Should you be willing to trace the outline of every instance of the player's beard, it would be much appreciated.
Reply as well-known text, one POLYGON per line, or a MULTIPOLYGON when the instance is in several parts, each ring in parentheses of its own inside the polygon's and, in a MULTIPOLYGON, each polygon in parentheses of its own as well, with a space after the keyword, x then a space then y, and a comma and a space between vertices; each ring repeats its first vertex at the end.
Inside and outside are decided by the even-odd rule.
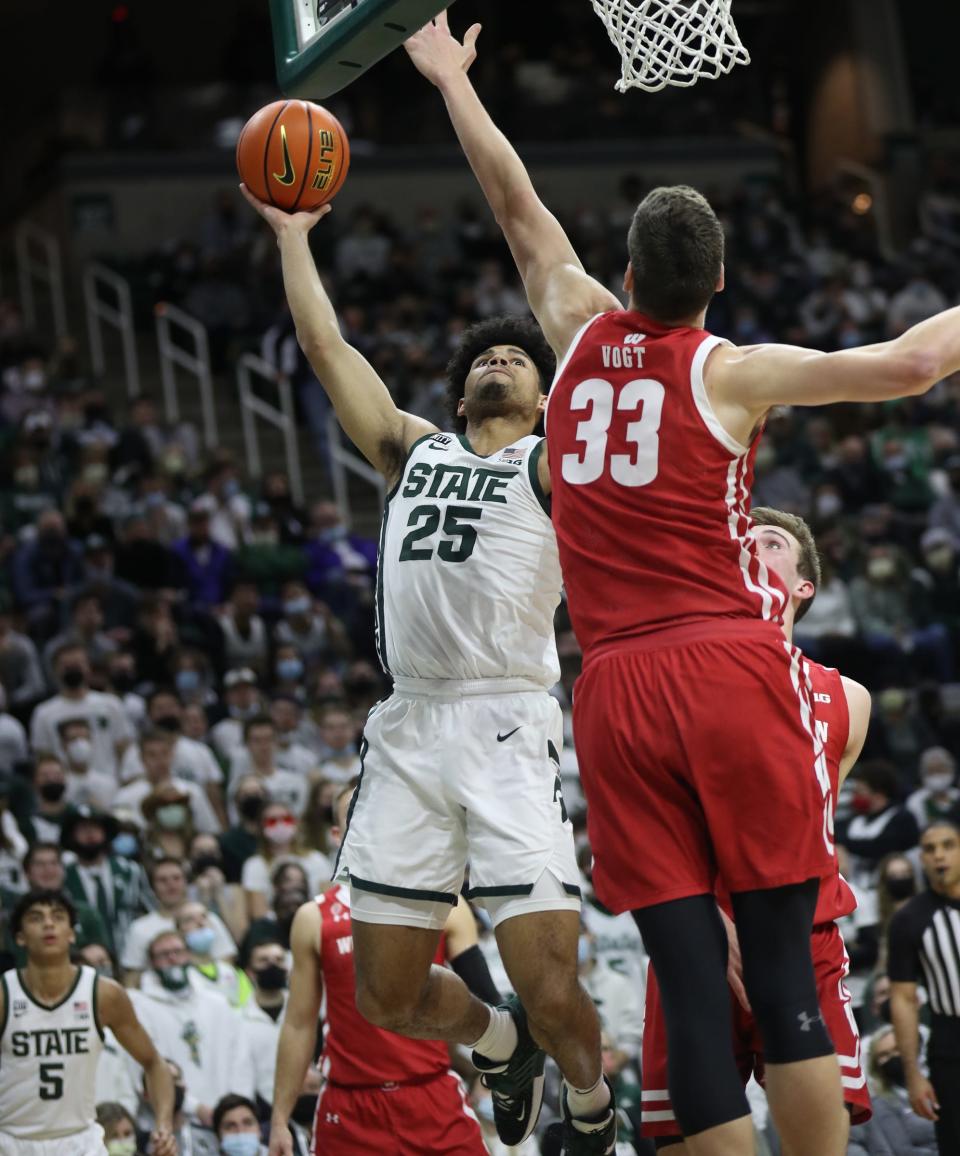
POLYGON ((464 414, 469 424, 476 426, 495 418, 529 418, 532 426, 535 422, 535 408, 524 403, 522 398, 518 397, 511 383, 497 378, 492 375, 478 382, 471 397, 464 402, 464 414))

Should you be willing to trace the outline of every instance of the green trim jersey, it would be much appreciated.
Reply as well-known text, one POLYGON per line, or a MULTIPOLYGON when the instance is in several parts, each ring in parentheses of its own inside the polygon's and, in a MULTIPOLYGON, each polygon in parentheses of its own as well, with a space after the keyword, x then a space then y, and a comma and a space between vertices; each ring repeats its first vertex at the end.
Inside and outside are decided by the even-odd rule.
POLYGON ((0 1023, 0 1132, 20 1139, 39 1140, 55 1139, 83 1131, 95 1121, 96 1107, 95 1087, 97 1066, 103 1045, 103 1034, 97 1011, 97 973, 92 967, 80 966, 73 986, 57 1004, 49 1007, 39 1003, 26 986, 22 973, 12 969, 0 976, 4 997, 4 1014, 0 1023))
POLYGON ((381 531, 377 588, 377 645, 382 665, 391 675, 410 678, 468 680, 523 677, 549 689, 560 676, 552 621, 561 593, 561 573, 548 499, 538 482, 537 465, 546 442, 532 434, 485 458, 475 452, 464 435, 438 433, 422 437, 411 447, 399 482, 387 498, 381 531))

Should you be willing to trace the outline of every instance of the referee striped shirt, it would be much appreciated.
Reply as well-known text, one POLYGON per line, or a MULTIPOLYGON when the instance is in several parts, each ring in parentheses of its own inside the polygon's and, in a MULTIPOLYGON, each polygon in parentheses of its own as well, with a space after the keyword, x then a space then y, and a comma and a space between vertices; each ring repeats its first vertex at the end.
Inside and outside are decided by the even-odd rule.
POLYGON ((908 901, 892 918, 889 931, 888 972, 891 982, 910 982, 922 985, 926 991, 932 1015, 930 1051, 946 1058, 960 1058, 960 904, 928 890, 908 901))

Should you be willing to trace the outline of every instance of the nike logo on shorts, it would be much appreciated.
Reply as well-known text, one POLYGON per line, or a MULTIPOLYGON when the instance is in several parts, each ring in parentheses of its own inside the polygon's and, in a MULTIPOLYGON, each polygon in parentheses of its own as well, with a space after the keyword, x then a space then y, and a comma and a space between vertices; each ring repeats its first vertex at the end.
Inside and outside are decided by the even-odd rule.
POLYGON ((497 737, 497 742, 502 742, 506 740, 510 737, 520 729, 521 729, 522 724, 515 728, 506 734, 502 735, 498 732, 497 737))

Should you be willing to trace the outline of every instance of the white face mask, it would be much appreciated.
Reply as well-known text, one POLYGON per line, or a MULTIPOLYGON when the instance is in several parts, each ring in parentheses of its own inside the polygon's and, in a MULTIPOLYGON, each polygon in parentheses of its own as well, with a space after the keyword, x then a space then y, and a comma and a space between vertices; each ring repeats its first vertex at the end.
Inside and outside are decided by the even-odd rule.
POLYGON ((924 785, 926 789, 934 793, 946 792, 953 785, 954 777, 952 773, 948 772, 940 772, 927 775, 924 779, 924 785))
POLYGON ((87 738, 78 737, 72 740, 67 744, 66 749, 68 755, 71 761, 80 765, 85 765, 89 763, 92 755, 93 749, 92 741, 87 738))

